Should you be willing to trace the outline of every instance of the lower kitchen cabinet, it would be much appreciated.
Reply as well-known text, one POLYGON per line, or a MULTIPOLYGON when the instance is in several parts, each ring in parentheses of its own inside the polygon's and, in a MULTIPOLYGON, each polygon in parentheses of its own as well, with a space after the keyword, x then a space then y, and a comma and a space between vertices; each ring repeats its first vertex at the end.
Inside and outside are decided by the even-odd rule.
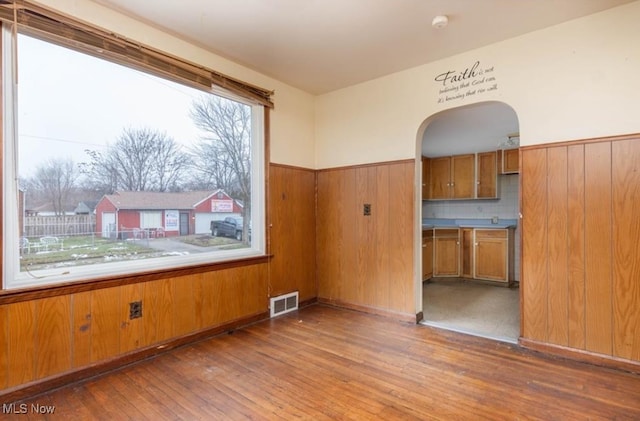
POLYGON ((422 281, 435 277, 459 277, 496 282, 509 286, 514 279, 514 228, 474 228, 467 227, 463 228, 438 228, 423 230, 422 235, 422 281))
POLYGON ((473 278, 501 282, 508 284, 512 281, 514 276, 513 269, 513 229, 474 229, 474 265, 473 278))
POLYGON ((433 277, 441 277, 448 276, 455 277, 460 275, 460 253, 459 228, 436 228, 434 231, 434 250, 433 277))
POLYGON ((427 280, 433 277, 433 256, 434 248, 433 229, 426 229, 422 231, 422 281, 427 280))
POLYGON ((474 230, 471 228, 462 228, 461 231, 462 242, 461 249, 461 277, 472 278, 473 276, 473 234, 474 230))

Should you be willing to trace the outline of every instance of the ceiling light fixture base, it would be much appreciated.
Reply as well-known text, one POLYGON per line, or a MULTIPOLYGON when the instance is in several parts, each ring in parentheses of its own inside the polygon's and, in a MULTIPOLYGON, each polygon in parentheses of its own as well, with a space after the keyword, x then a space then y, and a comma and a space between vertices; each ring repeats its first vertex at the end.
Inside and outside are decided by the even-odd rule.
POLYGON ((448 22, 448 17, 445 15, 439 15, 434 17, 432 21, 432 25, 433 27, 438 29, 447 26, 448 22))

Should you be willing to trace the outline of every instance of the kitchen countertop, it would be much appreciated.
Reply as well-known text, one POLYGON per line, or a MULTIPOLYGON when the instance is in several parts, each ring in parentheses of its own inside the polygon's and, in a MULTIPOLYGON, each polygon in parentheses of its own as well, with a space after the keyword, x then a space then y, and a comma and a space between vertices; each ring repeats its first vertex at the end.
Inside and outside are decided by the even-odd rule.
POLYGON ((422 220, 422 225, 423 229, 434 228, 492 228, 497 229, 516 228, 517 224, 517 219, 499 219, 498 223, 494 224, 491 219, 457 219, 435 218, 426 218, 422 220))

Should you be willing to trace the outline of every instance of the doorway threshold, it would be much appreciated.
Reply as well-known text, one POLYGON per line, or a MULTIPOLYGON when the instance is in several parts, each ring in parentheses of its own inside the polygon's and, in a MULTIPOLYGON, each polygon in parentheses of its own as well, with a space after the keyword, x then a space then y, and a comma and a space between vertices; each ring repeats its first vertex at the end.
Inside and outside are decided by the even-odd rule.
POLYGON ((446 324, 425 320, 418 323, 423 325, 451 331, 464 334, 480 337, 496 341, 503 342, 511 344, 518 344, 517 338, 508 337, 492 335, 484 333, 460 328, 446 324))

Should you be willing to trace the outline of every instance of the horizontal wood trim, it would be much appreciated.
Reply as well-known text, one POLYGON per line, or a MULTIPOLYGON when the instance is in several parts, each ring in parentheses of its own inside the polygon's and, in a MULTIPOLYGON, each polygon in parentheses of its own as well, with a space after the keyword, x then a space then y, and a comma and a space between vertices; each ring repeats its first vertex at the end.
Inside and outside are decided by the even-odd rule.
POLYGON ((640 133, 636 133, 630 134, 616 136, 612 136, 593 138, 571 140, 539 144, 534 145, 520 146, 520 151, 526 150, 547 149, 554 147, 563 147, 577 145, 583 145, 593 143, 605 142, 610 141, 616 141, 632 139, 636 139, 640 137, 640 133))
POLYGON ((218 271, 227 269, 267 263, 272 256, 264 255, 215 263, 211 263, 175 268, 150 271, 141 273, 120 275, 116 277, 102 277, 86 281, 81 281, 73 283, 51 285, 27 289, 7 290, 0 291, 0 305, 8 304, 76 293, 125 285, 134 284, 168 278, 218 271))
POLYGON ((412 163, 416 161, 415 159, 403 159, 405 160, 400 160, 379 162, 362 164, 358 164, 346 166, 336 167, 321 169, 315 170, 319 173, 322 172, 326 172, 346 170, 358 169, 370 167, 374 167, 382 165, 388 165, 401 164, 412 163))
POLYGON ((325 305, 352 310, 365 313, 378 315, 405 322, 414 323, 418 320, 418 315, 395 312, 389 310, 354 304, 340 300, 318 297, 318 302, 325 305))
POLYGON ((302 171, 306 171, 315 173, 317 171, 314 169, 286 164, 273 163, 269 163, 270 166, 279 168, 297 170, 302 171))
POLYGON ((520 337, 518 342, 520 346, 532 350, 544 353, 548 355, 555 356, 599 366, 633 373, 640 374, 640 362, 620 358, 608 355, 599 354, 588 351, 529 339, 520 337))
POLYGON ((246 317, 218 326, 206 329, 202 331, 171 339, 170 341, 134 351, 124 355, 80 369, 57 375, 0 391, 0 400, 5 403, 20 401, 39 394, 76 382, 112 371, 188 344, 212 337, 225 332, 232 334, 234 330, 269 318, 269 313, 265 312, 246 317))

